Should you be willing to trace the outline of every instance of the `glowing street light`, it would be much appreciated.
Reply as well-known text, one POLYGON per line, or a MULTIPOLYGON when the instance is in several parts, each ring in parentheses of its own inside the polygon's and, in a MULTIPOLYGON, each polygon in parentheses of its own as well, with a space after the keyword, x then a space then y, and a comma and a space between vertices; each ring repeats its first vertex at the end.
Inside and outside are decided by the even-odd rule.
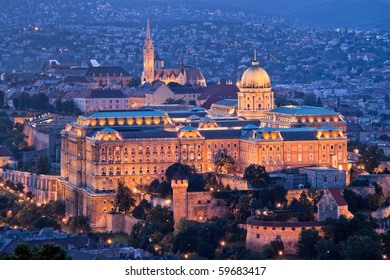
POLYGON ((384 260, 387 260, 388 258, 386 254, 383 254, 382 257, 384 260))
POLYGON ((108 239, 107 242, 110 246, 112 244, 112 240, 110 239, 108 239))
POLYGON ((278 255, 281 256, 283 255, 283 251, 279 250, 281 251, 278 251, 278 255))
POLYGON ((226 244, 226 242, 222 240, 220 243, 221 246, 225 246, 226 244))
POLYGON ((187 259, 188 259, 188 254, 184 254, 184 258, 187 259))

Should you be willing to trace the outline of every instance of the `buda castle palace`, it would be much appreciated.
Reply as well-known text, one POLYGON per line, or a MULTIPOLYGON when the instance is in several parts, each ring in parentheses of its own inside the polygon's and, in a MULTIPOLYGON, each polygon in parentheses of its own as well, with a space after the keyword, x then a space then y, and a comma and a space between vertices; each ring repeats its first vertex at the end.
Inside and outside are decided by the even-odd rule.
MULTIPOLYGON (((118 183, 122 181, 131 188, 141 184, 145 186, 155 179, 164 180, 166 168, 178 162, 192 166, 198 173, 213 172, 215 159, 223 155, 230 155, 236 162, 239 175, 249 164, 261 164, 271 173, 279 173, 301 167, 330 167, 340 170, 348 171, 346 124, 341 115, 329 109, 307 106, 288 106, 276 107, 269 75, 259 64, 255 56, 252 65, 244 72, 238 86, 235 117, 213 117, 208 110, 198 106, 185 110, 160 110, 148 108, 133 110, 88 113, 79 117, 76 122, 68 124, 61 134, 61 177, 58 182, 58 198, 65 202, 67 215, 88 215, 93 230, 106 230, 106 214, 115 208, 113 204, 118 183)), ((144 49, 144 70, 142 74, 142 80, 149 82, 160 80, 166 83, 173 81, 180 83, 206 86, 206 81, 199 69, 182 67, 175 69, 164 69, 160 61, 155 61, 154 48, 151 40, 149 22, 148 22, 144 49)))

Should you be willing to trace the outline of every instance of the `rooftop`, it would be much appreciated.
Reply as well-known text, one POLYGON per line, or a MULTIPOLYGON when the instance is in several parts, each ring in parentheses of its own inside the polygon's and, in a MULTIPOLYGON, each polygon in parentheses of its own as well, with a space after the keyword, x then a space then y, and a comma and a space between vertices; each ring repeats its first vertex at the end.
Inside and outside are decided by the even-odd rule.
POLYGON ((308 106, 303 105, 301 106, 290 105, 288 106, 283 106, 270 110, 269 112, 282 114, 295 115, 337 115, 340 113, 335 112, 335 111, 320 107, 308 106))
POLYGON ((166 116, 163 111, 155 110, 130 110, 126 111, 110 111, 96 112, 84 115, 83 116, 87 118, 116 118, 137 117, 164 117, 166 116))

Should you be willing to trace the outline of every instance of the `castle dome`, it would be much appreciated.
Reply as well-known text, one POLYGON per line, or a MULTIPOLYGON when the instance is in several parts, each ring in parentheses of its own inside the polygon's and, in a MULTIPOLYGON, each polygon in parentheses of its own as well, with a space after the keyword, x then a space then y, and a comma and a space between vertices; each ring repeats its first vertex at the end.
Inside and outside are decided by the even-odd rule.
POLYGON ((256 55, 255 54, 255 58, 253 62, 252 61, 252 66, 247 69, 244 73, 241 79, 240 87, 243 88, 270 88, 271 84, 270 79, 268 74, 263 68, 259 67, 259 63, 256 59, 256 55))

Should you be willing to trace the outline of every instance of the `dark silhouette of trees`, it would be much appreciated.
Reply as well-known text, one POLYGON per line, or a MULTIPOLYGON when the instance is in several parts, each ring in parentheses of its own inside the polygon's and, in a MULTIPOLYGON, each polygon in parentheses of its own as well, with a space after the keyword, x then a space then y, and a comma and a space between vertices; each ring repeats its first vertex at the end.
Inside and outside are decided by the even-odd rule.
POLYGON ((256 188, 265 187, 270 180, 269 175, 265 169, 265 167, 260 165, 254 164, 252 164, 245 168, 243 179, 247 180, 251 184, 253 188, 256 188))
POLYGON ((40 155, 37 161, 34 169, 35 173, 40 174, 47 174, 49 173, 51 168, 48 156, 46 155, 40 155))
POLYGON ((237 165, 233 157, 229 155, 225 155, 218 157, 214 162, 215 168, 215 172, 219 173, 228 174, 235 174, 237 169, 237 165))
POLYGON ((131 191, 128 187, 124 185, 124 183, 120 181, 118 184, 117 192, 115 198, 115 205, 118 209, 119 212, 122 212, 127 213, 130 209, 130 208, 134 206, 136 201, 131 191))

